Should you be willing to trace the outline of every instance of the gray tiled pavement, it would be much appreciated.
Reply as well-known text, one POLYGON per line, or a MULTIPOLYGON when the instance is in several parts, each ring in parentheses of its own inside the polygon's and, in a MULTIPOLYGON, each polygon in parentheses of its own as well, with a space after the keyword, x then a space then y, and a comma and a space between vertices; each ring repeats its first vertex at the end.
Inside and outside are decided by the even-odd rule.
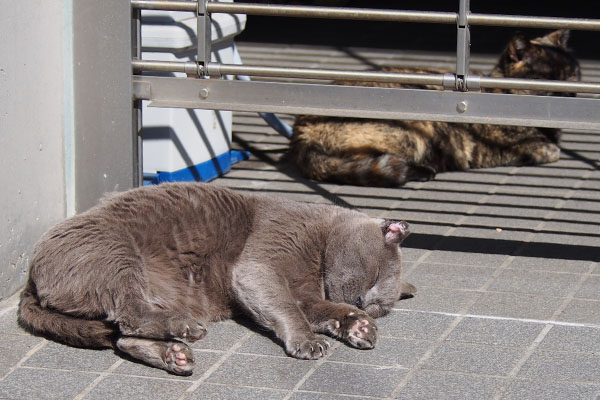
MULTIPOLYGON (((279 161, 288 144, 251 113, 234 114, 234 146, 253 152, 250 160, 237 164, 229 174, 214 183, 241 190, 266 192, 303 201, 355 206, 375 217, 387 216, 408 219, 414 233, 405 243, 405 275, 420 290, 414 298, 398 302, 392 314, 379 320, 381 339, 374 351, 358 351, 337 342, 325 360, 301 361, 286 357, 281 347, 250 324, 226 321, 213 325, 206 338, 192 346, 200 362, 193 376, 182 378, 120 358, 109 350, 99 351, 70 348, 29 335, 15 326, 16 297, 0 304, 0 398, 17 399, 303 399, 579 399, 598 400, 600 394, 600 133, 565 131, 561 160, 555 164, 528 168, 506 168, 442 174, 428 183, 412 183, 397 189, 352 187, 316 183, 300 179, 291 167, 279 161)), ((288 47, 281 48, 278 60, 305 60, 311 55, 311 66, 365 67, 340 49, 288 47)), ((274 56, 274 47, 242 44, 240 51, 248 64, 274 56)), ((376 63, 403 63, 404 53, 368 51, 359 54, 376 63)), ((600 81, 600 67, 584 61, 584 79, 600 81)), ((489 59, 474 57, 474 63, 489 67, 489 59)))

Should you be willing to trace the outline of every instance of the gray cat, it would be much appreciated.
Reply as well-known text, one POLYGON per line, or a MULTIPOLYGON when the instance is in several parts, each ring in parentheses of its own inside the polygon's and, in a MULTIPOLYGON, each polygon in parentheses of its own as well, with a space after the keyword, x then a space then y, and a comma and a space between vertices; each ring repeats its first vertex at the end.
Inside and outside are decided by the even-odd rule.
POLYGON ((37 245, 30 266, 29 280, 22 293, 19 311, 19 324, 30 331, 73 346, 116 348, 148 364, 181 375, 190 375, 195 364, 193 351, 179 339, 192 342, 205 336, 207 322, 228 318, 239 312, 250 316, 259 324, 273 331, 292 357, 315 360, 326 354, 329 342, 315 333, 327 334, 357 348, 368 349, 376 346, 377 328, 373 318, 387 314, 397 299, 415 292, 415 288, 401 279, 400 243, 409 233, 407 223, 372 219, 362 213, 334 206, 306 204, 259 195, 240 194, 214 185, 195 183, 180 183, 140 188, 107 197, 90 210, 59 223, 45 234, 37 245))

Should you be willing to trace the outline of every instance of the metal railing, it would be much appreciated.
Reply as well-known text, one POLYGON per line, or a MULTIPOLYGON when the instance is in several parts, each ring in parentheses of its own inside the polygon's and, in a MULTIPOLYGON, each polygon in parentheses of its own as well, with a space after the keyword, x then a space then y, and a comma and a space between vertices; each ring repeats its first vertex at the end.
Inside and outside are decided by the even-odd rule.
MULTIPOLYGON (((228 3, 208 2, 205 9, 210 13, 222 13, 290 17, 300 17, 378 21, 456 24, 458 14, 450 12, 410 11, 383 10, 359 8, 271 5, 247 3, 228 3)), ((600 30, 600 20, 594 19, 541 17, 508 15, 500 15, 469 13, 467 18, 470 25, 541 28, 557 29, 561 28, 585 30, 600 30)), ((137 9, 183 11, 197 12, 199 3, 191 1, 163 0, 131 0, 132 8, 137 9)))
POLYGON ((545 107, 530 99, 536 96, 508 95, 510 101, 491 115, 484 115, 482 104, 500 101, 497 94, 476 92, 482 89, 515 89, 600 94, 600 84, 581 82, 496 78, 469 74, 469 25, 479 25, 513 27, 554 28, 600 31, 600 20, 596 19, 495 15, 471 13, 469 0, 460 0, 458 12, 435 12, 257 4, 245 3, 222 3, 206 1, 148 0, 131 0, 133 9, 187 11, 196 13, 198 20, 198 53, 196 62, 171 62, 134 59, 131 64, 134 74, 148 71, 183 72, 192 77, 209 78, 187 83, 197 90, 186 99, 165 89, 160 79, 186 79, 180 78, 134 77, 134 91, 138 97, 152 100, 154 105, 216 109, 290 112, 316 113, 327 115, 347 115, 348 110, 335 105, 338 99, 332 97, 332 85, 285 84, 273 82, 234 82, 241 89, 270 95, 262 99, 254 97, 253 104, 242 104, 228 88, 231 84, 216 78, 226 75, 237 75, 302 79, 370 81, 423 85, 438 85, 448 90, 440 91, 412 90, 402 89, 402 96, 411 96, 412 101, 423 99, 448 105, 439 111, 426 102, 422 112, 407 112, 397 104, 386 106, 379 112, 364 104, 361 97, 377 97, 398 102, 398 93, 391 95, 389 89, 370 87, 346 87, 344 94, 361 107, 351 107, 353 115, 362 110, 361 117, 379 115, 385 118, 408 118, 471 122, 502 123, 557 127, 574 127, 600 129, 596 113, 600 99, 578 98, 552 98, 555 108, 545 107), (285 68, 214 63, 210 61, 210 13, 222 13, 273 16, 347 19, 357 20, 457 24, 456 70, 454 74, 428 74, 331 70, 327 69, 285 68), (309 93, 308 97, 293 106, 282 104, 283 95, 276 95, 280 90, 294 90, 298 93, 309 93), (315 96, 325 101, 325 108, 313 109, 315 96), (529 110, 533 116, 522 115, 521 109, 529 110), (222 97, 226 93, 231 93, 232 99, 222 97), (474 104, 475 94, 479 105, 474 104))

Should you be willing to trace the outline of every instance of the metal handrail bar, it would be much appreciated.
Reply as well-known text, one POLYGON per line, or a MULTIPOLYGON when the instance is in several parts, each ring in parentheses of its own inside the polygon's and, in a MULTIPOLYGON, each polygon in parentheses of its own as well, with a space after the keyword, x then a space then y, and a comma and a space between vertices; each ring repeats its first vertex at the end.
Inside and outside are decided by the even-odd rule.
MULTIPOLYGON (((276 5, 245 3, 230 3, 208 2, 206 6, 209 13, 222 13, 273 16, 361 20, 456 24, 457 14, 453 12, 386 10, 359 8, 276 5)), ((578 30, 600 30, 600 19, 547 17, 469 13, 467 18, 469 25, 540 28, 556 29, 563 28, 578 30)), ((196 12, 198 4, 196 1, 167 0, 131 0, 132 8, 159 10, 185 11, 196 12)))
POLYGON ((198 1, 170 0, 131 0, 131 4, 132 8, 137 9, 155 10, 174 11, 183 11, 196 12, 198 8, 198 1))
POLYGON ((244 3, 225 3, 209 2, 207 5, 207 10, 212 13, 225 13, 270 16, 291 17, 300 17, 334 19, 378 21, 409 22, 440 23, 452 24, 456 23, 456 13, 448 12, 373 9, 361 8, 307 6, 262 4, 244 3))
MULTIPOLYGON (((248 65, 210 63, 208 66, 208 75, 212 76, 233 75, 241 75, 267 77, 314 79, 382 82, 399 83, 421 85, 438 85, 442 86, 444 83, 444 74, 427 74, 399 73, 364 71, 333 70, 325 69, 277 67, 254 66, 248 65)), ((448 74, 451 75, 452 87, 454 84, 454 78, 452 74, 448 74)))
POLYGON ((467 16, 469 25, 489 26, 514 27, 552 29, 563 29, 598 31, 600 30, 600 19, 573 18, 548 17, 513 15, 501 15, 487 14, 471 13, 467 16))
MULTIPOLYGON (((469 80, 476 78, 478 88, 495 89, 516 89, 538 91, 560 92, 579 93, 591 93, 600 94, 600 84, 581 82, 571 82, 556 80, 519 79, 515 78, 497 78, 481 76, 476 76, 470 75, 469 80)), ((469 82, 468 87, 470 87, 469 82)))
POLYGON ((200 67, 196 61, 170 61, 144 60, 134 59, 132 62, 132 69, 134 73, 149 72, 170 72, 177 73, 175 72, 197 75, 200 67))
MULTIPOLYGON (((271 67, 230 64, 208 63, 208 75, 214 76, 229 75, 239 75, 269 77, 308 79, 341 80, 358 81, 386 82, 419 85, 436 85, 448 88, 454 87, 454 74, 421 74, 339 70, 319 69, 271 67)), ((490 89, 516 89, 558 92, 585 93, 600 94, 600 84, 577 82, 525 79, 503 78, 496 78, 481 76, 469 75, 470 82, 469 89, 485 88, 490 89)), ((133 72, 138 73, 145 71, 162 72, 184 72, 190 74, 197 74, 199 66, 194 62, 132 60, 132 66, 133 72)))

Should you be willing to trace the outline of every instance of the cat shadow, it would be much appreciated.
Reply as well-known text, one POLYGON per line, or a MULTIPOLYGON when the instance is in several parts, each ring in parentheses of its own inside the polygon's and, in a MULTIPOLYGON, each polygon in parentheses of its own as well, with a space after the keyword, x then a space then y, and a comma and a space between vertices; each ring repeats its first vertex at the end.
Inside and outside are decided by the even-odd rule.
POLYGON ((279 348, 281 352, 281 355, 286 355, 284 348, 284 343, 280 339, 275 336, 273 332, 261 326, 250 318, 246 316, 242 315, 234 315, 231 319, 233 322, 262 337, 266 339, 279 348))
POLYGON ((358 61, 362 64, 366 66, 371 70, 377 70, 381 69, 381 65, 380 65, 366 57, 357 53, 357 52, 350 48, 346 47, 337 47, 337 51, 338 50, 344 53, 348 56, 358 61))
POLYGON ((343 208, 356 210, 357 208, 336 195, 332 193, 314 181, 302 177, 298 171, 292 166, 288 160, 286 151, 279 159, 276 160, 269 156, 270 151, 259 149, 253 146, 247 141, 236 135, 234 135, 234 142, 240 146, 244 150, 249 152, 259 160, 267 164, 275 167, 282 173, 294 181, 294 182, 301 183, 307 187, 311 192, 320 196, 334 204, 343 208))

